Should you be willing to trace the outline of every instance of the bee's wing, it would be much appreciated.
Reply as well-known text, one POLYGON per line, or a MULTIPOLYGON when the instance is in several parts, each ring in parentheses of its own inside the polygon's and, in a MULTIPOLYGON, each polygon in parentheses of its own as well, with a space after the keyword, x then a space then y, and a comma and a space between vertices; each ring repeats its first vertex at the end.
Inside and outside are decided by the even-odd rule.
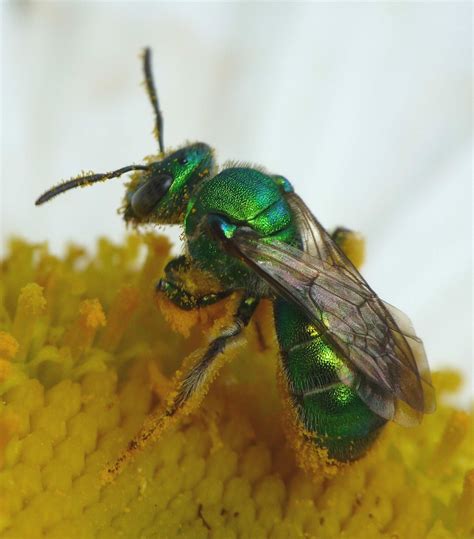
POLYGON ((434 394, 422 341, 416 336, 407 316, 378 298, 356 269, 332 240, 330 236, 311 214, 299 197, 291 194, 289 201, 297 216, 303 239, 305 252, 282 242, 269 242, 248 229, 240 229, 231 241, 241 257, 283 297, 298 306, 314 323, 330 344, 344 360, 352 373, 349 377, 341 371, 341 381, 354 388, 363 401, 376 413, 382 417, 404 424, 412 424, 420 421, 422 414, 433 411, 435 406, 434 394))
POLYGON ((370 290, 367 284, 352 263, 340 249, 325 229, 319 222, 299 196, 292 192, 286 195, 286 199, 292 210, 298 225, 298 229, 302 239, 303 247, 303 251, 309 255, 318 259, 336 268, 350 276, 358 283, 363 283, 366 288, 370 290))

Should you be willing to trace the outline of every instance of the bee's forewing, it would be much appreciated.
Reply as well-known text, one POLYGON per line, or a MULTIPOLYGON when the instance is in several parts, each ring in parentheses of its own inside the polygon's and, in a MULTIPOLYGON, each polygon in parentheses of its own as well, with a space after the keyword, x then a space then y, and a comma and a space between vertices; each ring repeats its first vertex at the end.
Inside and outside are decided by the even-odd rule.
POLYGON ((310 318, 352 371, 354 375, 349 379, 341 377, 341 381, 352 386, 364 402, 378 415, 405 424, 418 423, 423 413, 434 411, 435 399, 422 341, 415 335, 408 317, 393 307, 383 302, 371 289, 356 269, 296 195, 290 195, 289 203, 296 208, 304 242, 304 251, 279 241, 270 243, 248 229, 235 235, 233 242, 244 260, 271 285, 282 297, 295 304, 310 318))

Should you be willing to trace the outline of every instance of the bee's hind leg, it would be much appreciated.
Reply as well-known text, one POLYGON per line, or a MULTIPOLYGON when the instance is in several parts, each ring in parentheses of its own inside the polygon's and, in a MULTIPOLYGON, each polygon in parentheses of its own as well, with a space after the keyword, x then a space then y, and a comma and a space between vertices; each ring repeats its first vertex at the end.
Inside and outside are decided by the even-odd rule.
POLYGON ((355 267, 360 268, 364 262, 365 258, 365 241, 363 236, 359 233, 343 227, 338 227, 332 232, 331 236, 333 240, 349 259, 353 263, 355 267))
POLYGON ((188 371, 180 382, 176 395, 172 401, 167 407, 165 413, 168 416, 172 416, 196 393, 204 386, 209 378, 213 365, 219 357, 231 343, 233 343, 243 330, 248 324, 259 302, 257 298, 245 296, 240 302, 237 311, 233 317, 232 322, 220 330, 218 336, 211 340, 201 358, 188 371))
POLYGON ((136 436, 129 442, 128 447, 105 472, 104 481, 108 482, 114 479, 128 462, 151 441, 156 441, 165 431, 179 420, 183 415, 187 415, 197 408, 206 394, 211 383, 226 358, 224 353, 231 345, 236 343, 240 334, 248 324, 259 302, 258 298, 245 296, 241 300, 231 322, 220 329, 218 335, 210 341, 206 348, 195 352, 184 361, 183 376, 178 375, 175 382, 176 390, 172 392, 171 396, 164 410, 159 410, 148 417, 145 424, 136 436))

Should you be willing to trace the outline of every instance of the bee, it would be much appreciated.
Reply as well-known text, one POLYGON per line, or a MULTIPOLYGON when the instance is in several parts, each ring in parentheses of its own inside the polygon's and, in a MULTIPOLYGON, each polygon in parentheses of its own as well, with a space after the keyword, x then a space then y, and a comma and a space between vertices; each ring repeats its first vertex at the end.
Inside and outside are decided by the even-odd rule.
MULTIPOLYGON (((49 190, 35 201, 39 205, 68 190, 136 172, 126 191, 122 212, 125 222, 139 226, 145 224, 178 224, 184 227, 185 254, 169 261, 157 286, 157 294, 163 294, 180 309, 191 310, 215 303, 232 294, 237 294, 239 299, 231 322, 226 325, 184 375, 159 421, 143 428, 129 446, 131 452, 138 450, 184 408, 196 394, 205 390, 223 353, 234 343, 250 321, 260 301, 268 298, 272 303, 281 366, 289 404, 306 441, 327 452, 329 458, 339 462, 350 462, 363 456, 388 421, 409 425, 419 423, 423 414, 435 411, 435 398, 424 348, 407 316, 378 297, 344 252, 344 240, 350 232, 339 229, 332 235, 322 226, 285 177, 267 172, 260 167, 232 165, 217 172, 213 149, 205 143, 192 143, 166 154, 163 139, 163 122, 151 68, 151 50, 146 48, 143 59, 146 88, 155 115, 155 132, 160 152, 157 159, 142 165, 129 165, 110 172, 76 177, 49 190), (184 274, 195 269, 219 284, 198 295, 187 289, 184 274)), ((119 470, 122 456, 112 469, 119 470)))

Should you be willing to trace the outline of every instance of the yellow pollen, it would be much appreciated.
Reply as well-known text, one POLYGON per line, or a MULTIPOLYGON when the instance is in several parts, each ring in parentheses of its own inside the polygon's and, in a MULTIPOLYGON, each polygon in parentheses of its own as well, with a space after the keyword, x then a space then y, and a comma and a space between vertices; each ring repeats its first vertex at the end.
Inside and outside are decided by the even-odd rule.
MULTIPOLYGON (((201 356, 212 336, 231 320, 240 295, 235 294, 211 307, 185 313, 156 295, 155 287, 170 256, 170 241, 162 236, 132 235, 121 245, 101 238, 94 255, 72 245, 64 257, 53 257, 45 247, 15 239, 3 263, 0 289, 0 537, 4 539, 154 538, 231 539, 243 538, 300 539, 466 539, 473 537, 474 465, 472 413, 450 404, 446 396, 459 388, 460 374, 449 371, 434 374, 439 403, 437 413, 426 417, 420 427, 409 429, 390 423, 367 456, 349 466, 331 463, 324 452, 305 442, 305 433, 295 427, 281 375, 270 301, 261 302, 239 346, 233 346, 224 354, 203 391, 197 394, 179 416, 166 422, 161 414, 176 391, 176 382, 201 356), (135 447, 128 443, 144 425, 154 442, 144 439, 135 447), (120 456, 115 472, 107 472, 120 456)), ((218 285, 211 277, 191 272, 186 278, 188 286, 212 288, 218 285)))

